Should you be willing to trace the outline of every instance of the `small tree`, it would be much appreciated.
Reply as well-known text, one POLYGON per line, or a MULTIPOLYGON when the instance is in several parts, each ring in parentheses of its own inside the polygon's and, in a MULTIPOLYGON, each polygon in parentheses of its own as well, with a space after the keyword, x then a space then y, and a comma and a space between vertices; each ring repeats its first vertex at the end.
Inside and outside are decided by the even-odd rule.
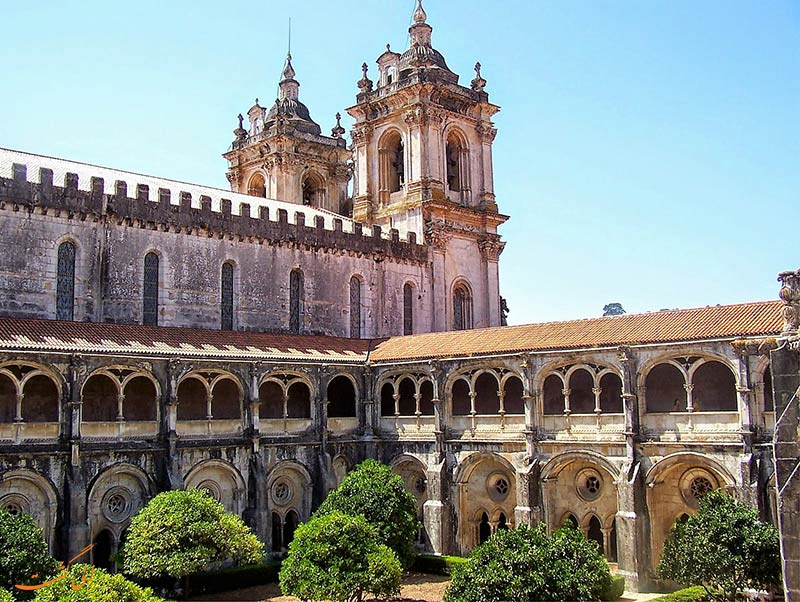
POLYGON ((598 550, 596 542, 588 541, 580 531, 564 526, 548 536, 542 523, 533 528, 524 525, 512 530, 499 530, 483 544, 474 549, 466 563, 457 569, 444 598, 444 602, 482 602, 488 600, 540 601, 575 600, 599 600, 611 584, 611 576, 607 562, 598 550))
POLYGON ((289 547, 287 558, 283 561, 280 572, 280 586, 284 595, 294 595, 305 601, 330 600, 334 602, 360 602, 366 593, 383 600, 399 594, 402 569, 396 556, 391 549, 380 543, 376 529, 362 516, 351 517, 335 510, 322 516, 318 516, 299 526, 289 547))
POLYGON ((683 521, 675 522, 665 543, 658 569, 659 578, 674 580, 685 585, 702 585, 713 600, 732 600, 747 587, 760 590, 776 588, 780 583, 781 567, 778 532, 775 528, 759 520, 756 511, 738 502, 719 489, 707 494, 701 499, 698 513, 683 521))
POLYGON ((415 553, 414 545, 420 522, 416 519, 416 502, 412 494, 406 489, 402 477, 392 472, 390 467, 375 460, 370 459, 363 462, 347 475, 339 487, 330 493, 316 512, 315 516, 320 516, 337 511, 353 516, 362 515, 375 527, 382 541, 394 551, 405 568, 412 564, 415 553))
POLYGON ((149 588, 143 588, 132 582, 121 575, 112 575, 101 569, 97 569, 85 564, 77 564, 72 566, 68 572, 64 572, 57 581, 36 592, 35 602, 164 602, 162 598, 156 597, 149 588))
POLYGON ((607 304, 603 307, 603 317, 612 316, 617 316, 625 314, 626 312, 623 307, 620 303, 615 302, 607 304))
POLYGON ((58 563, 50 555, 42 531, 30 515, 22 513, 16 515, 0 508, 0 587, 7 589, 18 599, 30 599, 34 594, 14 588, 16 584, 25 585, 41 583, 58 572, 58 563))
POLYGON ((190 489, 164 492, 152 499, 132 520, 122 552, 123 570, 133 576, 146 579, 152 579, 167 576, 177 578, 208 569, 215 562, 230 560, 244 564, 259 563, 265 554, 263 545, 237 515, 226 513, 222 505, 209 496, 205 490, 190 489))

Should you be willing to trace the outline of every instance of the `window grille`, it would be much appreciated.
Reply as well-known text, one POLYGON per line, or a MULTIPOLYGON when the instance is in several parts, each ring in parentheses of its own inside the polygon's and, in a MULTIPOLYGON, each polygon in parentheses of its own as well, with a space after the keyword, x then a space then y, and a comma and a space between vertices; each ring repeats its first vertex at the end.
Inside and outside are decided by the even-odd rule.
POLYGON ((159 281, 159 256, 155 253, 151 252, 146 254, 144 261, 143 302, 143 325, 154 326, 158 325, 158 303, 159 281))
POLYGON ((221 273, 221 330, 233 330, 233 266, 229 263, 223 263, 221 273))
POLYGON ((64 242, 58 247, 57 270, 57 284, 56 293, 57 297, 56 308, 56 317, 60 320, 73 320, 74 314, 74 291, 75 269, 75 245, 71 242, 64 242))

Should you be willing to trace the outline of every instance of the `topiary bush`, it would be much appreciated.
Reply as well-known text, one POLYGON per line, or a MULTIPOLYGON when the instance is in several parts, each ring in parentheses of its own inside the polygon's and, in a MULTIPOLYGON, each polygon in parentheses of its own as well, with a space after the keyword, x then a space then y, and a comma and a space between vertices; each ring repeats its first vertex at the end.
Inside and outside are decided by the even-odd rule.
POLYGON ((707 591, 701 586, 693 586, 688 588, 682 589, 660 597, 655 598, 650 602, 702 602, 708 599, 707 591))
POLYGON ((191 489, 164 492, 156 496, 133 518, 121 553, 124 572, 139 578, 153 579, 165 576, 177 578, 208 569, 213 563, 228 560, 243 564, 256 564, 262 561, 264 554, 264 546, 238 516, 227 513, 222 505, 209 496, 205 490, 191 489))
POLYGON ((420 573, 442 575, 452 575, 456 569, 466 563, 468 559, 460 556, 433 555, 429 554, 420 554, 415 557, 414 562, 412 566, 412 570, 420 573))
POLYGON ((780 587, 781 569, 779 536, 776 528, 760 521, 756 511, 738 502, 721 490, 716 490, 705 495, 700 501, 698 513, 683 521, 675 522, 665 543, 658 569, 658 576, 663 579, 670 579, 682 584, 703 586, 709 598, 719 600, 732 600, 746 589, 768 590, 780 587))
POLYGON ((576 600, 601 600, 601 595, 611 587, 611 575, 605 558, 598 551, 596 542, 588 541, 580 531, 570 528, 560 528, 548 537, 543 524, 531 528, 524 524, 514 530, 500 530, 472 552, 467 563, 456 571, 444 597, 444 602, 482 602, 492 600, 512 600, 516 602, 576 600))
POLYGON ((411 567, 415 554, 414 547, 419 525, 416 515, 416 501, 411 493, 406 489, 402 478, 393 472, 390 467, 375 460, 369 459, 363 462, 347 475, 339 487, 330 493, 314 515, 321 516, 337 511, 353 516, 362 515, 376 528, 381 541, 394 551, 404 567, 411 567))
POLYGON ((162 598, 156 597, 149 588, 143 588, 119 574, 112 575, 102 569, 98 569, 86 564, 76 564, 71 567, 69 571, 62 572, 57 581, 37 591, 34 602, 164 602, 162 598))
POLYGON ((611 581, 609 585, 601 594, 600 599, 604 602, 612 602, 621 598, 625 590, 625 581, 624 577, 612 575, 611 581))
POLYGON ((1 588, 0 589, 0 602, 14 602, 14 599, 12 595, 8 590, 1 588))
POLYGON ((11 591, 17 599, 24 600, 32 598, 34 593, 14 588, 16 584, 25 585, 41 583, 57 573, 59 564, 50 555, 42 531, 30 515, 22 513, 12 514, 6 510, 0 509, 0 587, 11 591))
POLYGON ((392 549, 381 543, 376 530, 363 516, 350 516, 337 511, 332 511, 300 525, 296 531, 280 570, 280 586, 284 595, 293 595, 305 601, 329 600, 333 602, 361 601, 366 594, 382 599, 388 599, 399 594, 402 568, 392 549))

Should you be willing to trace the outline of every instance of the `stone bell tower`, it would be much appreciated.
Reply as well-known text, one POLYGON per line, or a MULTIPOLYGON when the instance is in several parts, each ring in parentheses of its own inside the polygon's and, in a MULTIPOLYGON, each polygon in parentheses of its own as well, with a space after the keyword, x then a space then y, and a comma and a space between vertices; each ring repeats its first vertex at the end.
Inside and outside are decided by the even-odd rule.
POLYGON ((415 233, 430 246, 434 286, 434 329, 438 331, 501 325, 498 259, 504 246, 496 230, 508 217, 498 213, 493 187, 492 144, 496 134, 491 118, 500 108, 489 102, 479 64, 475 66, 476 75, 469 88, 458 84, 459 76, 450 70, 442 54, 431 46, 432 27, 428 23, 422 0, 418 2, 409 31, 410 47, 400 55, 389 48, 377 58, 378 82, 370 80, 365 62, 356 104, 346 110, 356 120, 352 132, 354 159, 354 220, 415 233))
POLYGON ((273 199, 312 206, 348 215, 353 210, 347 197, 347 184, 350 178, 350 161, 351 153, 347 150, 339 115, 331 137, 321 135, 321 127, 311 119, 308 108, 299 99, 300 83, 296 80, 291 55, 287 56, 278 96, 270 109, 258 105, 258 98, 248 112, 249 130, 243 127, 243 116, 239 114, 239 126, 234 132, 235 137, 230 150, 222 155, 230 162, 227 175, 232 191, 273 199))

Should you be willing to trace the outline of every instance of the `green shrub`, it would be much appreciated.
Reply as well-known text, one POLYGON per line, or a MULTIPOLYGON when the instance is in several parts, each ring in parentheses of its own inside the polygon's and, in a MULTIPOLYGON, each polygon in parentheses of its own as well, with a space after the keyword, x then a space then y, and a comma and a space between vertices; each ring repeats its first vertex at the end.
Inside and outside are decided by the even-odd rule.
POLYGON ((598 551, 596 543, 588 541, 580 531, 570 528, 561 528, 548 537, 543 524, 531 528, 523 524, 518 529, 498 531, 486 542, 475 549, 465 564, 456 571, 444 597, 444 602, 482 602, 490 600, 539 601, 584 600, 600 600, 603 593, 611 588, 611 575, 606 560, 598 551))
POLYGON ((204 490, 191 489, 164 492, 156 496, 132 520, 122 552, 124 572, 139 578, 152 579, 167 576, 177 578, 207 569, 215 562, 230 560, 238 563, 251 564, 260 563, 264 555, 264 546, 238 516, 226 513, 224 507, 212 498, 204 490))
POLYGON ((688 588, 682 589, 658 598, 654 598, 651 602, 701 602, 707 599, 707 591, 701 586, 693 586, 688 588))
POLYGON ((1 588, 0 589, 0 602, 14 602, 14 599, 12 595, 8 590, 1 588))
POLYGON ((600 599, 604 602, 612 602, 621 598, 625 590, 625 581, 624 577, 612 575, 609 585, 601 594, 600 599))
POLYGON ((363 516, 349 516, 336 511, 314 518, 298 527, 280 571, 280 586, 284 595, 294 595, 305 601, 330 600, 334 602, 361 601, 366 593, 383 600, 399 594, 402 569, 397 557, 391 549, 381 543, 376 530, 363 516))
POLYGON ((745 589, 766 590, 779 587, 781 575, 781 567, 778 532, 775 528, 759 520, 756 511, 738 502, 719 489, 706 494, 701 500, 698 513, 684 521, 679 521, 673 526, 665 543, 657 575, 663 579, 669 579, 685 585, 702 585, 710 598, 720 600, 730 600, 745 589))
POLYGON ((61 573, 62 578, 36 592, 35 602, 163 602, 162 598, 155 596, 149 588, 143 588, 130 581, 120 574, 112 575, 101 569, 96 569, 86 564, 76 564, 71 567, 69 572, 65 571, 61 573))
POLYGON ((191 595, 202 593, 214 593, 277 582, 281 565, 280 561, 272 561, 261 564, 257 564, 234 567, 211 572, 196 573, 191 575, 189 581, 191 588, 191 595))
POLYGON ((390 467, 372 459, 363 462, 347 475, 339 487, 330 493, 316 512, 315 516, 320 516, 337 511, 353 516, 362 515, 375 527, 382 541, 394 551, 404 567, 411 567, 415 553, 414 547, 419 525, 416 515, 416 502, 412 494, 406 490, 402 477, 392 472, 390 467))
POLYGON ((39 527, 29 514, 13 514, 0 508, 0 587, 11 591, 17 599, 31 599, 34 593, 14 588, 16 584, 24 585, 42 583, 57 573, 59 564, 49 555, 48 546, 39 527))
POLYGON ((456 569, 467 562, 467 558, 456 556, 447 556, 443 555, 439 556, 426 554, 417 555, 412 566, 412 570, 420 573, 442 575, 452 575, 456 569))

